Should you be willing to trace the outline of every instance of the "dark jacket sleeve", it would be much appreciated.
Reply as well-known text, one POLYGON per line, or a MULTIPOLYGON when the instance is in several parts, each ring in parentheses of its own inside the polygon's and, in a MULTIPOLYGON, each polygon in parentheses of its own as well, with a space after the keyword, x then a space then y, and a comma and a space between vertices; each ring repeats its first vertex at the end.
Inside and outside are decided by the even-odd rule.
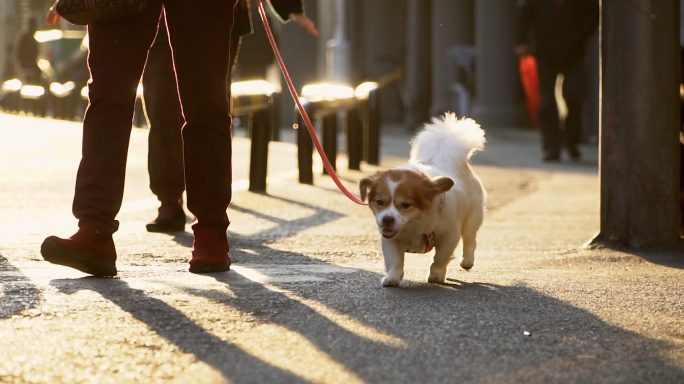
POLYGON ((304 13, 303 0, 268 0, 271 6, 280 19, 284 22, 289 21, 289 15, 292 13, 304 13))
POLYGON ((516 44, 529 44, 529 35, 535 12, 533 0, 518 0, 517 5, 517 21, 516 40, 516 44))

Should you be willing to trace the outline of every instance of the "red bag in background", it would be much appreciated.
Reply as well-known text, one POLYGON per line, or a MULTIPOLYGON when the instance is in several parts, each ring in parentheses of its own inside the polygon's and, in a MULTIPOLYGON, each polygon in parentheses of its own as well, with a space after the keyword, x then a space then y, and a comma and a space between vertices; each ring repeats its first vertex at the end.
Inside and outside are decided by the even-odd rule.
POLYGON ((539 126, 539 120, 538 113, 541 101, 540 98, 539 82, 536 61, 533 55, 524 55, 520 57, 519 68, 523 87, 526 98, 526 103, 530 117, 534 126, 539 126))

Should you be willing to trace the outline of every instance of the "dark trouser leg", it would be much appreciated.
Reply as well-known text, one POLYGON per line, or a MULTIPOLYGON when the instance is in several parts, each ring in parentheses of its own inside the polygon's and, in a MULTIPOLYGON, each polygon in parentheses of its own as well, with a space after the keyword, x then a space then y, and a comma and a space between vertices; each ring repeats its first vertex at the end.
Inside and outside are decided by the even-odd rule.
POLYGON ((98 232, 109 235, 118 229, 118 222, 115 218, 120 208, 123 196, 126 161, 135 102, 137 86, 143 71, 148 51, 155 37, 161 9, 161 2, 157 0, 150 0, 144 13, 130 18, 108 22, 97 23, 88 26, 90 49, 88 60, 91 76, 89 87, 90 102, 84 118, 83 129, 83 153, 77 177, 73 209, 74 214, 79 220, 79 224, 86 222, 92 223, 98 232))
POLYGON ((558 71, 543 61, 537 61, 539 81, 541 103, 539 111, 539 117, 542 134, 542 147, 544 151, 560 151, 559 116, 555 96, 555 87, 558 71))
POLYGON ((177 91, 175 74, 173 66, 172 55, 164 25, 162 24, 156 41, 150 50, 145 72, 143 76, 144 102, 146 114, 150 128, 148 147, 148 169, 151 190, 161 202, 178 202, 181 198, 185 188, 181 131, 184 122, 177 91))
POLYGON ((197 226, 212 227, 220 231, 225 231, 229 223, 226 211, 231 199, 232 172, 231 167, 231 118, 229 112, 229 90, 226 83, 229 74, 230 42, 234 6, 237 0, 224 1, 206 0, 165 0, 164 4, 170 40, 173 48, 174 62, 182 108, 186 122, 182 130, 186 185, 189 209, 197 218, 197 226))
POLYGON ((565 145, 570 149, 576 148, 581 139, 582 125, 582 115, 585 91, 585 76, 583 63, 579 62, 563 70, 564 77, 563 86, 563 95, 568 109, 568 113, 565 123, 565 145))
MULTIPOLYGON (((148 124, 150 128, 148 147, 148 169, 151 190, 161 202, 176 202, 180 200, 185 187, 183 160, 183 148, 181 132, 184 121, 178 96, 171 49, 169 45, 165 24, 162 23, 156 40, 149 52, 146 68, 143 78, 144 93, 143 98, 148 124)), ((229 67, 233 68, 236 61, 241 37, 231 38, 231 63, 229 67)))

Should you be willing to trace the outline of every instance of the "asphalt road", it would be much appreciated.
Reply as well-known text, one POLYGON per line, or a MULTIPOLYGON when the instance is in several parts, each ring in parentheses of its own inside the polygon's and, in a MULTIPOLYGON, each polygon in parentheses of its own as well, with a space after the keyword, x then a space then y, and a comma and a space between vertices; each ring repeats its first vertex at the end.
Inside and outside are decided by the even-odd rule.
MULTIPOLYGON (((453 263, 445 286, 425 283, 431 255, 409 255, 406 264, 406 277, 400 288, 381 288, 382 259, 373 219, 368 209, 348 202, 327 177, 319 176, 313 186, 297 185, 295 147, 286 143, 272 143, 268 194, 247 193, 248 140, 235 138, 234 163, 235 194, 229 213, 233 271, 208 275, 191 275, 187 271, 191 233, 149 234, 143 225, 155 216, 157 204, 149 190, 146 169, 147 130, 133 129, 120 231, 115 236, 120 274, 117 279, 100 279, 42 261, 38 248, 46 235, 70 235, 77 227, 70 211, 76 169, 80 156, 80 128, 79 124, 0 115, 0 383, 584 383, 684 383, 684 254, 588 249, 581 246, 598 231, 598 181, 595 148, 585 148, 586 160, 579 164, 542 165, 538 161, 538 144, 534 131, 488 130, 488 149, 475 157, 475 169, 489 191, 488 214, 479 235, 474 269, 466 273, 453 263)), ((402 163, 408 152, 408 136, 388 127, 383 138, 383 168, 402 163)), ((346 171, 340 159, 341 176, 354 190, 357 180, 378 168, 366 166, 362 172, 346 171)))

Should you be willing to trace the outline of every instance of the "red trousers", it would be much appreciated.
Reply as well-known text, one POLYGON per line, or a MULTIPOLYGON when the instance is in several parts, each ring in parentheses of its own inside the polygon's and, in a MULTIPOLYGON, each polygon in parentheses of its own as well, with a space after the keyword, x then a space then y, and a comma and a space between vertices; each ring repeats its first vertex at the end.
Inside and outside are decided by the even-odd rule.
POLYGON ((197 218, 197 226, 209 226, 225 232, 229 223, 226 211, 231 199, 231 118, 229 114, 230 91, 226 81, 229 75, 231 29, 233 24, 233 8, 238 0, 148 0, 148 6, 143 13, 130 18, 97 23, 88 26, 90 45, 88 60, 91 77, 89 84, 89 103, 83 122, 83 153, 77 177, 73 211, 79 223, 90 222, 102 234, 110 234, 118 230, 118 222, 115 218, 122 204, 127 154, 132 124, 137 87, 144 69, 149 49, 155 38, 160 18, 165 15, 171 44, 178 88, 185 123, 182 131, 184 166, 188 208, 197 218))

